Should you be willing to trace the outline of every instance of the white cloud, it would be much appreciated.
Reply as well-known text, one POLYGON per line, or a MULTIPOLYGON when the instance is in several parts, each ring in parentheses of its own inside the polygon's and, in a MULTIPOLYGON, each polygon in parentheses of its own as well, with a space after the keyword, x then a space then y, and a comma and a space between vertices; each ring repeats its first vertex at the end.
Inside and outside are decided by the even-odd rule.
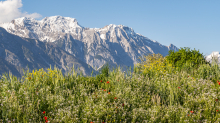
POLYGON ((41 16, 41 15, 37 13, 29 14, 26 12, 21 12, 20 8, 23 6, 22 1, 23 0, 7 0, 5 1, 0 1, 0 23, 7 22, 9 22, 14 19, 21 17, 25 17, 40 18, 41 16))

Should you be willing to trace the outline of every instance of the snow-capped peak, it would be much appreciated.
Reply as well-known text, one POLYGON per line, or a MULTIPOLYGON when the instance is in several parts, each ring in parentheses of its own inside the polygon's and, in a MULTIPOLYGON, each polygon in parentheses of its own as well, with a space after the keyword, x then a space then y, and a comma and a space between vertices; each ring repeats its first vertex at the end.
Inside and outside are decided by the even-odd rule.
POLYGON ((114 29, 115 28, 120 28, 125 30, 129 30, 133 31, 133 29, 127 26, 121 25, 119 25, 111 24, 104 27, 105 28, 109 28, 107 29, 112 28, 114 29))
POLYGON ((77 20, 74 18, 67 17, 57 16, 53 16, 49 17, 46 17, 39 22, 46 24, 45 23, 49 24, 58 25, 62 27, 77 28, 83 28, 82 26, 78 24, 77 20))
POLYGON ((15 19, 10 22, 6 23, 0 23, 0 27, 2 27, 6 29, 7 30, 8 28, 12 28, 15 26, 13 25, 18 25, 23 26, 27 23, 28 24, 31 22, 37 21, 35 19, 26 17, 22 17, 20 18, 15 19))
POLYGON ((220 55, 218 51, 215 51, 210 54, 214 56, 219 56, 220 55))
POLYGON ((109 26, 108 24, 108 28, 114 28, 118 27, 118 26, 114 24, 110 24, 109 26))
MULTIPOLYGON (((128 70, 124 67, 130 66, 134 66, 138 61, 138 57, 145 55, 149 53, 159 53, 165 56, 169 50, 177 50, 176 46, 170 45, 169 47, 161 45, 158 41, 151 40, 144 36, 135 33, 133 29, 127 26, 111 24, 106 26, 102 28, 84 28, 78 24, 77 19, 73 18, 58 16, 54 16, 50 17, 47 17, 39 21, 32 18, 20 18, 16 19, 9 23, 5 24, 0 24, 0 27, 5 27, 6 31, 15 35, 22 37, 36 39, 46 42, 53 42, 67 52, 75 57, 76 57, 90 65, 94 68, 99 68, 107 62, 114 66, 115 65, 122 65, 124 70, 128 70)), ((59 60, 66 64, 63 58, 59 60)), ((69 55, 65 58, 68 59, 69 55)))
POLYGON ((51 25, 55 25, 61 27, 60 29, 62 30, 63 27, 68 28, 83 28, 82 26, 78 24, 77 20, 74 18, 58 16, 53 16, 49 17, 46 17, 43 19, 39 21, 34 19, 35 18, 31 18, 23 17, 15 19, 8 23, 4 23, 0 24, 0 26, 6 29, 11 27, 12 25, 10 24, 13 24, 19 26, 29 26, 30 23, 32 25, 30 26, 37 25, 44 26, 45 24, 48 25, 48 23, 51 27, 51 25))
POLYGON ((220 61, 220 53, 217 51, 213 51, 210 55, 206 56, 206 60, 210 62, 211 63, 212 62, 212 58, 218 57, 217 58, 219 63, 220 61))
POLYGON ((220 53, 217 51, 213 51, 210 55, 206 56, 206 58, 210 58, 211 59, 213 57, 220 57, 220 53))
POLYGON ((13 22, 21 25, 21 23, 22 25, 25 20, 29 20, 31 18, 24 17, 20 17, 22 18, 18 18, 14 20, 12 20, 12 24, 13 22))
POLYGON ((8 32, 19 36, 21 37, 37 39, 44 41, 50 41, 52 42, 59 38, 59 34, 64 33, 70 33, 75 34, 77 35, 83 28, 82 26, 78 24, 77 20, 74 18, 58 16, 53 16, 49 17, 46 17, 43 19, 39 21, 34 19, 35 18, 30 18, 24 17, 15 19, 8 23, 4 23, 0 24, 0 28, 1 27, 5 28, 8 32))

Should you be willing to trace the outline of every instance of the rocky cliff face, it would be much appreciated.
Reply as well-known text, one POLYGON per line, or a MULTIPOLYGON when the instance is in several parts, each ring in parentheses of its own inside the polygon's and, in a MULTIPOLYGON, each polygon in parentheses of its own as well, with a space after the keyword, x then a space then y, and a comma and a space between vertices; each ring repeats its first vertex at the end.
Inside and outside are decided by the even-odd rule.
POLYGON ((165 46, 161 44, 156 41, 152 40, 137 33, 135 33, 133 29, 123 25, 117 25, 111 24, 106 26, 102 28, 85 28, 78 24, 78 22, 73 18, 57 16, 47 17, 40 21, 35 20, 31 18, 20 18, 16 19, 9 23, 0 24, 0 26, 7 30, 10 33, 21 37, 34 39, 39 40, 43 42, 50 42, 54 44, 67 52, 71 55, 77 58, 91 66, 95 69, 99 70, 103 65, 107 63, 112 67, 120 66, 124 72, 128 69, 125 68, 128 66, 133 68, 134 64, 135 64, 141 61, 137 57, 154 53, 156 54, 159 53, 165 56, 167 55, 169 50, 177 51, 179 49, 171 43, 170 46, 165 46))
POLYGON ((30 70, 31 70, 44 68, 45 70, 51 66, 52 68, 55 66, 60 69, 62 69, 63 73, 64 73, 68 72, 68 68, 72 68, 74 63, 74 65, 76 72, 78 67, 79 68, 83 71, 83 75, 87 75, 90 76, 90 74, 93 70, 95 74, 96 73, 94 69, 90 66, 84 62, 70 54, 64 50, 52 43, 48 42, 49 43, 39 41, 35 39, 31 39, 23 38, 9 33, 5 31, 6 30, 0 27, 0 63, 1 61, 0 68, 0 74, 7 73, 10 71, 13 75, 20 77, 23 75, 23 69, 27 70, 28 66, 30 70))

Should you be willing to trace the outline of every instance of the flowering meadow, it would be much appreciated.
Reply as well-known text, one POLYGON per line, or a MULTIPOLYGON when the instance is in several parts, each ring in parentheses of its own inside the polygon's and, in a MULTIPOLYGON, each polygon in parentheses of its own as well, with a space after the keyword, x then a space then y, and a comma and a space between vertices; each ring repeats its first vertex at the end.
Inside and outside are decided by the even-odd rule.
POLYGON ((61 71, 57 68, 44 70, 42 69, 25 72, 25 75, 20 79, 10 74, 1 76, 0 85, 0 122, 29 123, 116 123, 186 123, 203 123, 220 122, 220 98, 219 94, 220 84, 220 73, 218 65, 212 65, 202 64, 198 69, 188 66, 187 69, 181 69, 174 67, 170 64, 164 64, 166 59, 162 57, 151 57, 149 65, 147 62, 135 65, 133 72, 130 70, 125 74, 121 72, 120 67, 116 68, 111 71, 107 68, 94 77, 86 76, 82 76, 82 74, 77 74, 73 69, 69 74, 63 75, 61 71))

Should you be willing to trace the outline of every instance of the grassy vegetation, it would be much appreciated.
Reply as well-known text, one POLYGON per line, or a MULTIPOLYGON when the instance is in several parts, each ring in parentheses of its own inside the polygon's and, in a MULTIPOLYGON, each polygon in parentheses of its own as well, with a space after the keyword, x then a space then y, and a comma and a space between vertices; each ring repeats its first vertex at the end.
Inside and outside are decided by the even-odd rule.
POLYGON ((126 76, 121 72, 120 67, 110 72, 108 67, 104 68, 100 74, 94 77, 85 77, 81 75, 77 75, 74 70, 69 75, 63 75, 61 71, 55 68, 54 70, 50 69, 46 70, 41 69, 30 72, 28 70, 23 77, 19 79, 11 75, 3 75, 0 81, 0 122, 18 122, 23 123, 32 122, 41 123, 45 122, 56 123, 60 122, 71 123, 75 123, 79 122, 86 123, 131 123, 158 122, 165 123, 188 122, 192 123, 215 122, 220 122, 220 108, 219 104, 220 98, 219 94, 220 82, 218 82, 220 73, 218 65, 201 64, 197 69, 193 68, 191 64, 188 64, 187 69, 183 68, 179 69, 166 62, 166 58, 155 54, 152 57, 150 54, 148 60, 134 66, 134 72, 129 71, 126 76))

